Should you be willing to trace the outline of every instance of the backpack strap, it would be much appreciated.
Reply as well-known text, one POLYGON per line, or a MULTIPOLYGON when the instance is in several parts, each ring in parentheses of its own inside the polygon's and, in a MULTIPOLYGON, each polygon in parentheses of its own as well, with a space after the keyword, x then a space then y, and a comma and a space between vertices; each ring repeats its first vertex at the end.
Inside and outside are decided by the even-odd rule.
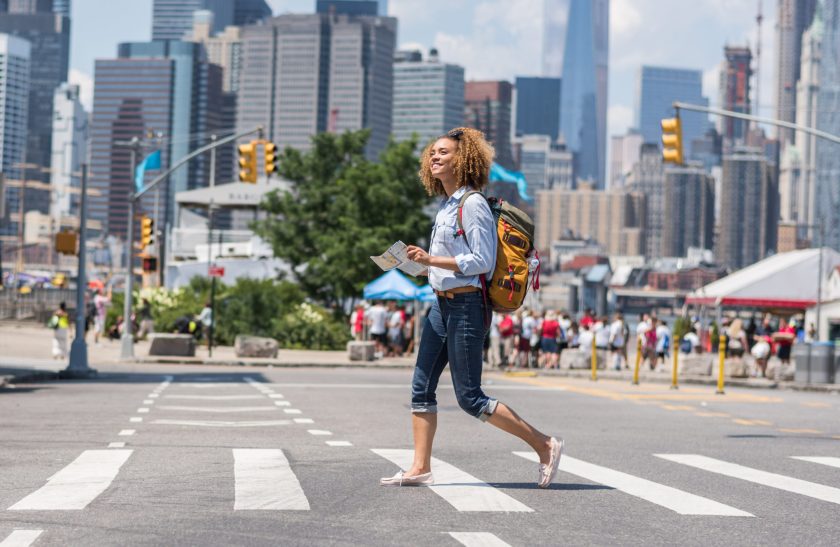
MULTIPOLYGON (((459 201, 458 208, 458 213, 457 220, 459 229, 456 233, 456 236, 464 236, 466 241, 465 233, 463 225, 463 208, 466 201, 469 197, 475 194, 479 194, 484 195, 480 192, 475 190, 468 190, 462 196, 459 201)), ((467 243, 467 244, 469 248, 469 244, 467 243)))
MULTIPOLYGON (((469 249, 469 244, 465 234, 463 223, 463 208, 467 199, 474 194, 479 194, 484 197, 483 193, 475 190, 467 190, 459 200, 457 220, 459 228, 455 235, 465 237, 463 238, 469 249)), ((482 293, 485 304, 485 311, 484 324, 485 330, 488 329, 492 320, 492 306, 489 298, 489 294, 486 281, 486 274, 480 274, 479 277, 482 287, 482 293)))

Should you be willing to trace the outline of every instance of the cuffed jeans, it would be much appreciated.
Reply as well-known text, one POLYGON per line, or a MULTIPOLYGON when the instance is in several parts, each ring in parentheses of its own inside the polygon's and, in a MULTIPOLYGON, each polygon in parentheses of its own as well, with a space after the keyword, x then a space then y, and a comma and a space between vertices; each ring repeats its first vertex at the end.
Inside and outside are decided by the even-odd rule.
POLYGON ((437 413, 436 389, 440 377, 448 362, 458 404, 465 412, 484 421, 495 411, 498 401, 485 395, 481 388, 483 340, 486 333, 484 325, 484 304, 481 292, 458 293, 452 298, 438 297, 432 306, 424 325, 413 378, 411 408, 413 413, 437 413))

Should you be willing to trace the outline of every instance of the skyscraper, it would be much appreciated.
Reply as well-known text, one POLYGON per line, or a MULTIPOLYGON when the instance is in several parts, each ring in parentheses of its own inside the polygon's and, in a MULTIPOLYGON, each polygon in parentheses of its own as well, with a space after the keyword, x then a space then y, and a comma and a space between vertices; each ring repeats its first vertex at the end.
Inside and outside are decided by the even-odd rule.
POLYGON ((561 79, 544 77, 517 77, 515 81, 515 95, 516 99, 515 120, 515 131, 517 135, 548 135, 553 142, 558 139, 560 128, 560 119, 561 79))
POLYGON ((739 269, 754 263, 775 252, 778 220, 778 189, 771 166, 760 149, 738 148, 732 154, 724 155, 720 202, 719 231, 714 255, 722 266, 739 269))
POLYGON ((53 13, 53 0, 8 0, 8 11, 11 13, 25 14, 44 13, 53 13))
MULTIPOLYGON (((779 0, 778 5, 777 33, 776 44, 777 51, 776 60, 776 119, 792 122, 796 121, 797 83, 800 77, 802 45, 802 35, 812 22, 818 0, 779 0)), ((783 148, 789 142, 795 140, 794 131, 784 128, 777 128, 777 135, 783 148)))
POLYGON ((518 163, 518 168, 525 176, 528 184, 527 188, 528 194, 532 197, 540 190, 556 188, 565 188, 570 189, 574 187, 573 174, 573 156, 564 146, 553 141, 546 135, 534 134, 536 135, 523 135, 516 138, 514 144, 517 153, 518 163))
MULTIPOLYGON (((220 67, 206 62, 202 45, 193 43, 165 41, 120 44, 118 59, 96 60, 91 151, 91 186, 99 190, 100 196, 91 198, 90 215, 104 222, 108 232, 125 235, 127 225, 128 193, 132 190, 134 181, 129 148, 115 146, 114 141, 127 141, 135 137, 142 138, 150 132, 163 134, 164 139, 160 145, 164 169, 173 160, 180 159, 208 140, 211 133, 218 131, 220 122, 222 77, 220 67)), ((172 174, 167 185, 170 193, 161 196, 162 217, 171 221, 175 215, 174 195, 178 192, 207 184, 209 160, 202 156, 172 174)))
MULTIPOLYGON (((24 39, 7 34, 0 34, 0 170, 6 180, 21 178, 20 164, 25 160, 29 92, 30 64, 30 43, 24 39)), ((0 204, 0 210, 5 211, 5 218, 0 218, 0 236, 13 236, 18 233, 19 225, 20 187, 9 186, 5 192, 5 196, 0 195, 0 199, 5 199, 5 203, 0 204)))
POLYGON ((253 24, 261 20, 271 17, 272 11, 266 0, 235 0, 234 7, 234 19, 233 24, 237 26, 241 26, 253 24))
MULTIPOLYGON (((685 69, 648 66, 642 66, 638 72, 636 95, 636 124, 645 142, 659 144, 661 133, 660 123, 663 118, 672 117, 675 113, 672 105, 675 100, 708 107, 708 99, 702 96, 702 71, 685 69)), ((709 127, 708 115, 702 113, 681 111, 683 138, 686 156, 690 158, 690 146, 693 140, 701 138, 709 127)))
MULTIPOLYGON (((821 56, 819 67, 816 125, 817 129, 833 134, 840 134, 840 59, 834 54, 840 47, 840 5, 835 1, 825 1, 820 4, 820 22, 815 21, 810 32, 822 31, 821 56)), ((826 245, 840 250, 840 184, 840 155, 835 144, 820 138, 815 141, 816 175, 813 222, 822 226, 824 233, 824 240, 820 241, 819 232, 815 233, 813 240, 819 245, 826 245)))
POLYGON ((630 128, 625 135, 618 135, 612 137, 609 183, 608 188, 619 188, 625 186, 626 179, 634 165, 639 161, 641 148, 644 140, 641 134, 637 129, 630 128))
MULTIPOLYGON (((28 129, 26 161, 47 168, 51 163, 51 144, 53 107, 52 103, 55 89, 68 79, 70 23, 69 17, 48 11, 35 13, 0 13, 0 33, 6 33, 26 39, 31 45, 31 59, 36 62, 31 63, 28 129)), ((36 206, 46 214, 49 204, 49 200, 36 206)))
MULTIPOLYGON (((751 62, 752 54, 748 47, 741 47, 725 46, 724 51, 725 58, 721 66, 719 84, 719 103, 722 109, 743 113, 751 113, 750 94, 750 80, 752 76, 751 62)), ((748 122, 734 118, 720 117, 718 123, 718 131, 724 139, 724 145, 729 151, 735 143, 743 143, 747 135, 748 122)))
POLYGON ((78 216, 79 194, 71 191, 80 187, 80 174, 81 164, 87 161, 87 142, 90 130, 88 116, 81 104, 79 86, 64 83, 55 90, 52 144, 51 183, 53 195, 50 212, 55 228, 60 227, 62 218, 70 216, 78 216))
POLYGON ((388 16, 388 0, 317 0, 316 5, 316 13, 329 13, 331 8, 335 9, 336 13, 348 15, 371 15, 388 16), (374 4, 373 8, 368 4, 374 4))
POLYGON ((393 123, 393 135, 396 141, 408 140, 415 132, 419 138, 418 144, 421 146, 452 128, 462 126, 464 118, 464 68, 458 65, 441 63, 436 50, 432 50, 427 60, 423 61, 421 52, 410 52, 416 55, 397 55, 394 68, 393 123))
POLYGON ((508 168, 513 168, 512 148, 510 143, 513 86, 509 81, 472 81, 465 84, 465 124, 478 129, 482 131, 495 148, 497 162, 508 168))
POLYGON ((152 16, 152 40, 181 40, 185 33, 191 30, 193 23, 193 12, 200 10, 208 10, 214 12, 214 20, 213 33, 220 32, 227 26, 234 24, 235 0, 154 0, 152 16))
POLYGON ((661 257, 684 257, 690 247, 713 250, 714 226, 714 179, 706 173, 701 165, 691 165, 683 167, 668 168, 665 173, 664 186, 664 209, 668 213, 663 231, 661 257))
POLYGON ((291 146, 300 150, 309 150, 311 136, 324 131, 341 131, 371 128, 371 135, 367 151, 369 157, 374 158, 384 149, 392 129, 393 71, 397 21, 389 17, 355 17, 343 15, 312 14, 308 15, 284 15, 267 20, 264 24, 244 27, 242 31, 243 63, 236 127, 243 129, 266 124, 267 137, 282 147, 291 146))
POLYGON ((647 143, 642 145, 638 162, 634 165, 626 179, 625 189, 641 193, 646 196, 646 216, 645 255, 648 259, 661 257, 664 219, 666 212, 664 208, 664 169, 658 144, 652 143, 647 143))
POLYGON ((563 60, 570 0, 543 0, 543 34, 542 57, 542 76, 560 78, 563 73, 563 60))
POLYGON ((571 0, 564 53, 561 107, 561 133, 569 149, 576 154, 576 172, 578 177, 594 180, 598 188, 603 188, 605 183, 608 61, 609 41, 609 0, 571 0))

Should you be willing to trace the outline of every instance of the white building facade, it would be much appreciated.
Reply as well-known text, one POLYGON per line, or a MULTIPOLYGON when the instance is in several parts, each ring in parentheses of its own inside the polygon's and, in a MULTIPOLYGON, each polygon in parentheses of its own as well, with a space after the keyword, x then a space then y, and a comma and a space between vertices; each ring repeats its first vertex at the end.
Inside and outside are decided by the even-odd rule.
POLYGON ((60 228, 65 217, 77 217, 80 198, 78 191, 81 185, 80 175, 81 165, 87 160, 89 129, 89 118, 81 103, 79 86, 65 83, 57 88, 54 97, 54 107, 51 164, 52 195, 50 215, 56 229, 60 228))

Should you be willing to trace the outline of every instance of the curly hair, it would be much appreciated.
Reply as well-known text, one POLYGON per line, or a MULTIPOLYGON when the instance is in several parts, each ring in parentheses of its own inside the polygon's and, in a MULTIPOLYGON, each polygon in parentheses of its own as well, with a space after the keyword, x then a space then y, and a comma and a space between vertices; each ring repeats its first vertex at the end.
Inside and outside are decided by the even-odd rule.
POLYGON ((420 169, 418 174, 429 196, 440 195, 445 196, 446 192, 440 180, 434 177, 431 170, 431 163, 432 149, 437 140, 445 138, 458 142, 453 167, 458 187, 467 186, 480 191, 489 183, 489 173, 495 152, 493 147, 485 138, 484 134, 475 128, 459 127, 454 129, 430 142, 424 150, 420 158, 420 169))

